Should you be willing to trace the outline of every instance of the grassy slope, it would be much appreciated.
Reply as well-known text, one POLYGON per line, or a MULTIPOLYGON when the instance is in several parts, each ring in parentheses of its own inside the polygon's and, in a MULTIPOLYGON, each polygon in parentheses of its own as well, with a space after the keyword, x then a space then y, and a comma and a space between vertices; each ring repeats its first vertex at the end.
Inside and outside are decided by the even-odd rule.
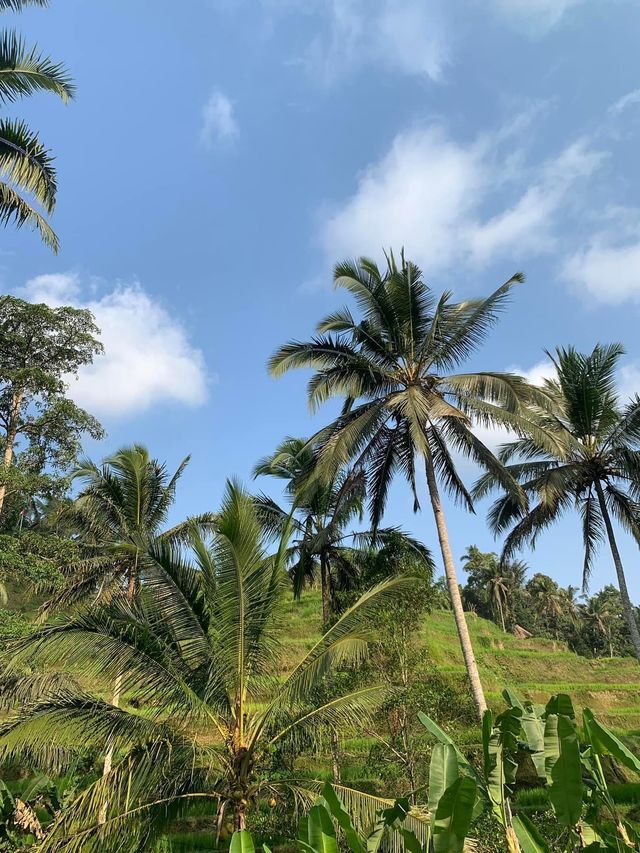
MULTIPOLYGON (((640 668, 632 658, 622 658, 590 660, 571 653, 563 643, 540 638, 521 640, 505 634, 493 623, 469 614, 468 622, 489 703, 497 708, 501 706, 500 692, 506 685, 524 697, 545 702, 553 692, 568 692, 572 697, 577 710, 588 705, 604 723, 617 731, 640 738, 640 668)), ((292 666, 317 639, 320 629, 320 602, 318 593, 308 592, 302 601, 289 603, 283 641, 286 667, 292 666)), ((450 613, 439 611, 426 616, 422 641, 430 661, 436 666, 448 671, 464 671, 454 623, 450 613)))

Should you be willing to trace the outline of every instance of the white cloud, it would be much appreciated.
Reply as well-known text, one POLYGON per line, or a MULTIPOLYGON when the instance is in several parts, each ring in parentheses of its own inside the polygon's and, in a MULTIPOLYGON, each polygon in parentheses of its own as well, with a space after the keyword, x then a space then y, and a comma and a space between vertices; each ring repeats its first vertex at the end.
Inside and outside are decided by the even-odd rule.
POLYGON ((582 4, 586 0, 490 0, 496 11, 517 27, 529 28, 535 31, 542 31, 547 30, 557 25, 569 10, 582 4))
POLYGON ((612 233, 603 233, 593 237, 586 246, 573 253, 565 262, 562 269, 562 275, 574 286, 575 290, 602 303, 616 305, 629 301, 640 299, 640 238, 628 239, 624 242, 618 242, 612 233))
POLYGON ((28 281, 19 294, 22 298, 51 305, 71 304, 91 310, 101 331, 101 338, 105 351, 94 363, 81 369, 77 380, 70 380, 69 394, 79 404, 98 416, 118 417, 138 414, 156 404, 176 402, 190 406, 201 404, 207 397, 207 380, 203 355, 191 345, 182 326, 138 284, 120 285, 101 296, 86 295, 77 274, 39 275, 28 281))
MULTIPOLYGON (((449 36, 445 20, 443 0, 315 0, 308 0, 304 3, 284 3, 284 11, 298 10, 306 14, 315 13, 324 23, 324 31, 318 34, 301 59, 302 63, 324 82, 332 82, 345 72, 370 63, 380 64, 388 69, 438 80, 449 60, 449 36)), ((272 11, 283 4, 268 4, 272 11)))
MULTIPOLYGON (((517 439, 517 434, 504 427, 488 427, 479 425, 474 428, 474 434, 488 447, 495 453, 501 445, 517 439)), ((506 371, 524 377, 531 385, 542 386, 545 380, 554 378, 555 370, 551 362, 546 359, 526 369, 515 366, 508 367, 506 371)))
POLYGON ((454 264, 482 265, 495 258, 512 254, 516 248, 518 261, 525 255, 549 251, 555 244, 555 223, 571 192, 580 181, 590 176, 600 165, 604 155, 591 149, 584 139, 569 146, 557 157, 532 169, 504 164, 509 159, 500 154, 503 143, 510 138, 509 127, 466 143, 455 141, 438 125, 399 133, 384 156, 364 171, 352 196, 324 217, 319 238, 328 259, 364 254, 377 255, 383 247, 405 246, 408 254, 432 272, 454 264), (505 191, 516 198, 512 201, 503 201, 505 191))
POLYGON ((625 111, 629 107, 634 105, 640 103, 640 88, 631 91, 622 96, 610 106, 608 112, 613 115, 618 115, 625 111))
POLYGON ((556 374, 554 365, 547 359, 539 362, 527 369, 523 369, 516 366, 508 368, 508 372, 517 374, 523 377, 531 384, 537 386, 542 386, 545 380, 554 378, 556 374))
POLYGON ((219 90, 215 90, 210 95, 202 110, 202 121, 200 133, 200 143, 206 146, 210 146, 216 141, 229 141, 238 136, 239 128, 235 116, 235 112, 233 104, 229 98, 219 90))

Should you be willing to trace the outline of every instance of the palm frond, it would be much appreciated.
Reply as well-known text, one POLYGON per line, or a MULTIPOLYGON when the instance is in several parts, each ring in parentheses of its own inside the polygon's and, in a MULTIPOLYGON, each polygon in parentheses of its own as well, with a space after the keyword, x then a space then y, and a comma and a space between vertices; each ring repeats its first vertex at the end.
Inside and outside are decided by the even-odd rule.
POLYGON ((58 238, 53 229, 42 214, 17 192, 14 188, 3 182, 0 182, 0 225, 6 225, 11 224, 18 228, 26 226, 38 231, 42 241, 54 251, 58 252, 59 244, 58 238))
POLYGON ((24 121, 5 118, 0 120, 0 177, 22 191, 30 194, 43 206, 47 213, 51 214, 55 206, 57 189, 56 174, 51 154, 43 146, 37 134, 30 130, 24 121))
POLYGON ((29 5, 34 5, 42 7, 47 7, 49 4, 49 0, 0 0, 0 11, 5 11, 7 10, 15 12, 19 12, 29 5))
POLYGON ((0 103, 13 102, 19 98, 33 94, 39 91, 47 91, 58 95, 65 103, 75 95, 75 87, 67 71, 61 63, 57 63, 41 53, 37 47, 28 48, 20 36, 12 31, 5 31, 0 36, 0 103))

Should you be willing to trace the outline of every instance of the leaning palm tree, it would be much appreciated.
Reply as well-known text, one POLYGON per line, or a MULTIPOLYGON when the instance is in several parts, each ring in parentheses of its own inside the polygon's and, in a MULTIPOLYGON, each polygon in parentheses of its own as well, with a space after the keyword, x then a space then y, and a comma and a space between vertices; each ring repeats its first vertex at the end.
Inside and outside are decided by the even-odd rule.
MULTIPOLYGON (((147 839, 188 806, 209 801, 221 827, 228 813, 236 829, 244 829, 249 811, 262 800, 291 794, 304 800, 316 796, 322 785, 309 780, 283 779, 280 771, 270 776, 274 753, 312 740, 319 729, 328 725, 350 728, 361 724, 385 692, 375 685, 323 697, 322 684, 334 667, 361 660, 375 625, 375 613, 404 582, 397 579, 381 584, 361 597, 283 678, 279 657, 278 632, 286 579, 286 535, 273 555, 265 551, 265 536, 251 495, 230 483, 210 541, 193 532, 191 557, 165 542, 157 542, 147 558, 147 584, 133 603, 123 594, 102 605, 42 629, 19 644, 13 665, 69 668, 96 683, 121 674, 123 690, 136 699, 135 707, 115 707, 54 676, 40 675, 5 678, 4 701, 19 700, 20 711, 0 724, 0 760, 17 759, 53 772, 60 769, 78 750, 115 743, 114 767, 83 792, 57 819, 40 850, 45 851, 100 851, 122 849, 122 838, 127 837, 127 849, 143 849, 147 839)), ((341 788, 345 801, 372 813, 381 801, 341 788)))
MULTIPOLYGON (((534 546, 539 534, 571 509, 576 510, 582 518, 584 553, 583 588, 587 586, 597 548, 607 538, 612 555, 624 611, 636 656, 640 662, 640 635, 613 526, 614 519, 640 544, 640 398, 637 394, 625 404, 620 403, 616 390, 616 370, 624 349, 620 344, 596 345, 590 354, 579 353, 575 348, 558 348, 551 357, 558 376, 545 382, 547 393, 553 401, 552 410, 532 408, 531 419, 538 429, 536 435, 505 445, 501 453, 501 459, 532 501, 533 506, 526 507, 506 493, 498 499, 490 510, 489 521, 496 534, 509 530, 502 555, 509 556, 526 543, 534 546), (542 431, 554 439, 553 446, 546 440, 544 446, 535 438, 542 431)), ((489 472, 477 483, 476 494, 484 495, 500 484, 489 472)))
POLYGON ((521 377, 497 372, 463 373, 452 372, 478 348, 496 322, 514 284, 524 279, 518 273, 487 298, 454 302, 448 291, 438 298, 426 284, 418 267, 403 257, 399 266, 391 254, 383 271, 370 259, 341 263, 335 268, 334 285, 346 289, 355 299, 362 316, 357 320, 348 308, 334 312, 318 324, 318 335, 308 342, 290 342, 279 349, 268 362, 271 374, 278 376, 293 368, 312 368, 315 372, 309 383, 309 404, 313 410, 331 397, 343 397, 343 413, 312 439, 319 444, 327 473, 346 464, 366 470, 370 514, 374 528, 381 520, 393 474, 402 473, 412 489, 416 511, 419 507, 416 478, 416 459, 423 460, 456 624, 473 695, 480 715, 487 707, 464 613, 440 492, 440 485, 471 511, 473 502, 456 468, 452 453, 460 452, 490 470, 517 498, 523 499, 522 490, 473 431, 474 425, 506 425, 520 434, 526 423, 521 406, 535 393, 521 377))
MULTIPOLYGON (((47 219, 55 207, 57 191, 56 172, 51 154, 43 145, 38 136, 24 121, 4 117, 0 119, 0 224, 12 223, 19 227, 27 225, 36 229, 44 242, 54 250, 58 250, 58 239, 47 219)), ((28 47, 15 31, 5 31, 0 34, 0 106, 10 104, 23 97, 42 91, 53 93, 66 102, 74 95, 74 87, 65 68, 41 53, 37 47, 28 47)), ((47 0, 0 0, 0 11, 10 10, 17 11, 28 5, 47 6, 47 0)))
POLYGON ((355 531, 347 528, 363 518, 366 489, 364 472, 343 468, 326 481, 313 476, 317 460, 314 450, 306 440, 298 438, 286 438, 273 454, 259 461, 254 468, 254 476, 269 475, 285 481, 290 508, 282 507, 273 499, 263 494, 257 496, 256 501, 262 521, 276 536, 281 536, 287 525, 291 526, 292 537, 288 552, 290 568, 295 596, 300 597, 305 584, 320 579, 323 624, 327 625, 336 611, 335 588, 351 588, 357 580, 359 551, 364 548, 400 542, 430 564, 430 554, 423 545, 396 528, 372 531, 355 531))

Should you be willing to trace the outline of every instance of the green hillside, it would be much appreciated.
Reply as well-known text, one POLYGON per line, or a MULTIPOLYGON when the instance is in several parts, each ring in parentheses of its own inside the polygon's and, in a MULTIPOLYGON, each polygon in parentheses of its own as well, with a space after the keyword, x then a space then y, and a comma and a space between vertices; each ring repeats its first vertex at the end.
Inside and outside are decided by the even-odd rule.
MULTIPOLYGON (((640 668, 633 658, 589 659, 573 654, 563 643, 541 638, 519 639, 503 632, 493 623, 468 613, 468 622, 489 702, 497 707, 501 704, 500 690, 508 686, 524 697, 545 702, 553 692, 568 692, 572 697, 577 710, 588 705, 605 724, 618 731, 640 739, 640 668)), ((444 610, 426 615, 421 640, 429 661, 438 669, 449 672, 465 672, 452 615, 444 610)), ((320 602, 318 592, 308 592, 301 601, 288 604, 288 618, 283 642, 287 651, 286 660, 293 664, 303 651, 314 643, 320 632, 320 602)))

